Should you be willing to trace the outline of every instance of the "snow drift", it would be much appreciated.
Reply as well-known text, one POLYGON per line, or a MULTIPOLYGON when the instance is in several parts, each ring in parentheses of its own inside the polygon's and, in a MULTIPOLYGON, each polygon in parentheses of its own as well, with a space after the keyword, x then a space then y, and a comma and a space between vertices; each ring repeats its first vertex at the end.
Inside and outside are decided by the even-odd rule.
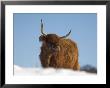
POLYGON ((24 75, 22 76, 29 75, 97 75, 94 73, 90 73, 83 71, 75 71, 68 69, 61 69, 47 68, 26 68, 15 65, 14 66, 14 75, 21 75, 19 76, 24 75))

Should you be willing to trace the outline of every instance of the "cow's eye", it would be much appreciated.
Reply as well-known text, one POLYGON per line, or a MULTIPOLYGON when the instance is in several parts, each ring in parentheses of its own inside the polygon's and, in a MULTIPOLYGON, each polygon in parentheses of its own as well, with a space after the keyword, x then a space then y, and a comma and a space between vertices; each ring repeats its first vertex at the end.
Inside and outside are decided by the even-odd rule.
POLYGON ((58 44, 56 47, 57 52, 58 51, 60 51, 60 46, 58 44))

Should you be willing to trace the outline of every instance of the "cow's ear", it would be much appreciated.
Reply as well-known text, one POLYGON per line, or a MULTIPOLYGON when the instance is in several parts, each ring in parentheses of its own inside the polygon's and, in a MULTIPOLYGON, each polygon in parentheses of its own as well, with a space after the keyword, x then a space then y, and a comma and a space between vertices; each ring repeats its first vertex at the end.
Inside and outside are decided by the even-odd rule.
POLYGON ((39 41, 45 41, 46 40, 46 36, 45 35, 41 35, 39 38, 39 41))

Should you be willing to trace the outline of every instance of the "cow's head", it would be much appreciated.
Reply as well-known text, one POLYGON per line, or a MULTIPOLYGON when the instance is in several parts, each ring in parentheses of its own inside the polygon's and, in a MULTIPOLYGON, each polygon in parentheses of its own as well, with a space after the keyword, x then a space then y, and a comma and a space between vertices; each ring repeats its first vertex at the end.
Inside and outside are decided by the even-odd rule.
POLYGON ((39 41, 41 41, 46 44, 46 45, 50 50, 55 52, 56 51, 60 50, 59 43, 60 39, 65 38, 70 35, 71 31, 70 29, 70 32, 65 35, 66 36, 59 37, 58 35, 54 34, 45 34, 43 31, 43 24, 41 19, 41 31, 42 35, 39 37, 39 41))

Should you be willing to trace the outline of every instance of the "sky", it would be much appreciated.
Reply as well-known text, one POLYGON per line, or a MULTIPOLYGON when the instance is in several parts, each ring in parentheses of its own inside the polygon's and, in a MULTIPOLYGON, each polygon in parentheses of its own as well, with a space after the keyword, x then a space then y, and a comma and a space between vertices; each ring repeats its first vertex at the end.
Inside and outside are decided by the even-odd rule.
POLYGON ((42 18, 44 25, 44 30, 46 34, 54 33, 60 36, 62 36, 66 34, 71 30, 71 33, 68 38, 75 41, 77 44, 79 52, 79 60, 80 66, 89 65, 91 65, 97 67, 97 14, 93 13, 14 13, 13 22, 14 20, 14 30, 13 28, 14 34, 14 64, 24 67, 41 67, 40 58, 39 60, 40 49, 42 42, 39 42, 39 37, 41 34, 40 28, 41 22, 40 22, 42 18))

